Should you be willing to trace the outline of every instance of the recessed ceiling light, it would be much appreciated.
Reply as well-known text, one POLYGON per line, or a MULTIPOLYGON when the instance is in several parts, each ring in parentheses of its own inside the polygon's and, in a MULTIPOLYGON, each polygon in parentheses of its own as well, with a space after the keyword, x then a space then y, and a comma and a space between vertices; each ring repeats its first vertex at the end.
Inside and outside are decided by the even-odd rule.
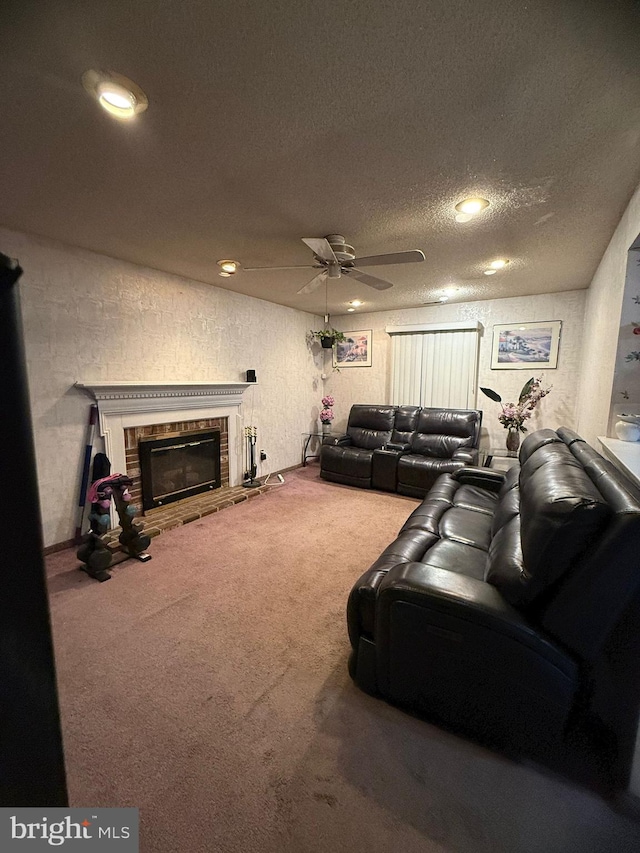
POLYGON ((438 301, 443 303, 448 301, 449 297, 450 296, 444 295, 443 295, 439 297, 438 301))
POLYGON ((486 269, 488 270, 484 270, 484 274, 489 276, 492 275, 496 274, 497 270, 495 269, 486 269))
POLYGON ((456 222, 463 223, 470 222, 473 218, 474 217, 470 214, 458 213, 455 217, 456 222))
POLYGON ((148 108, 148 100, 144 92, 132 81, 125 77, 114 72, 108 72, 89 70, 82 75, 83 86, 99 103, 105 110, 115 117, 121 119, 131 119, 148 108))
POLYGON ((450 286, 452 287, 449 287, 444 290, 444 294, 448 296, 452 296, 457 292, 458 288, 456 287, 450 286))
POLYGON ((223 270, 218 273, 220 277, 230 277, 234 274, 233 273, 226 271, 223 270))
POLYGON ((233 274, 237 271, 239 266, 238 262, 231 260, 225 259, 223 260, 219 260, 217 263, 221 268, 223 272, 229 275, 233 274))
POLYGON ((358 307, 362 306, 364 303, 360 300, 355 299, 357 300, 351 300, 349 304, 355 308, 358 307))
POLYGON ((354 312, 355 310, 355 308, 351 307, 347 309, 347 312, 354 312))
POLYGON ((496 270, 504 268, 510 261, 507 259, 496 259, 490 263, 490 267, 496 270))
POLYGON ((480 212, 489 206, 490 202, 484 198, 476 197, 466 199, 456 204, 455 208, 459 213, 473 216, 480 212))

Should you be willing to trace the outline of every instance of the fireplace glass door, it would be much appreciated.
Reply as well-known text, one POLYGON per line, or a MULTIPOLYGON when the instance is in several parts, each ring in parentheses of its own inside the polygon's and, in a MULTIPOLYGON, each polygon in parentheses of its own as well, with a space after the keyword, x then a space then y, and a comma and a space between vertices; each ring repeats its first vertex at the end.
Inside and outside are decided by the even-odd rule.
POLYGON ((216 430, 200 430, 178 436, 142 439, 138 442, 141 470, 143 506, 145 510, 161 506, 174 501, 218 488, 221 484, 220 471, 220 433, 216 430))

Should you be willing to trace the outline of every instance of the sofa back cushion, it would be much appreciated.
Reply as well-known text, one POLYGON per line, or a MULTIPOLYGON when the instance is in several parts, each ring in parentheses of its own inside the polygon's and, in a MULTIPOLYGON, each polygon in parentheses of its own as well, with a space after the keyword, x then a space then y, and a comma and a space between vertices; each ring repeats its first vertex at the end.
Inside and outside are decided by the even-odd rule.
POLYGON ((479 439, 481 412, 474 410, 444 409, 438 408, 422 408, 417 420, 416 430, 411 439, 411 453, 420 454, 440 458, 450 458, 457 449, 464 448, 477 448, 479 439))
POLYGON ((410 444, 413 434, 416 429, 419 414, 421 410, 420 407, 412 406, 399 406, 396 411, 392 436, 391 441, 398 444, 410 444))
POLYGON ((358 405, 352 405, 348 422, 347 433, 350 437, 354 446, 371 450, 381 447, 390 441, 394 424, 396 407, 390 406, 358 405))
POLYGON ((517 466, 512 466, 505 474, 505 478, 498 495, 498 500, 493 515, 491 533, 493 538, 501 528, 516 515, 519 515, 520 508, 519 489, 519 470, 517 466))
POLYGON ((638 546, 640 539, 640 491, 614 466, 583 441, 575 440, 565 431, 563 436, 573 454, 581 463, 602 496, 607 500, 612 512, 612 517, 605 532, 589 549, 575 569, 564 577, 551 601, 547 602, 541 620, 546 629, 585 659, 592 660, 597 657, 606 641, 638 592, 640 581, 638 546))
POLYGON ((591 545, 607 525, 612 513, 610 506, 597 489, 584 469, 564 443, 549 441, 540 445, 526 457, 519 474, 520 520, 520 535, 523 567, 518 584, 503 584, 502 579, 487 572, 487 580, 498 587, 513 605, 526 605, 532 602, 560 578, 591 545))

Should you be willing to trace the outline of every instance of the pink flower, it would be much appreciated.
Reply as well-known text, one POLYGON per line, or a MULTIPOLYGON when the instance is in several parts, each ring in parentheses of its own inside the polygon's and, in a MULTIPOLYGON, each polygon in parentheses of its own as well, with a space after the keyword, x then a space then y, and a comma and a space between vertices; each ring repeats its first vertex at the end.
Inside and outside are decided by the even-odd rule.
POLYGON ((331 408, 324 408, 320 413, 320 420, 324 423, 330 423, 334 418, 334 414, 331 408))
POLYGON ((334 397, 330 395, 327 395, 323 397, 321 401, 324 408, 330 408, 335 405, 335 401, 334 397))

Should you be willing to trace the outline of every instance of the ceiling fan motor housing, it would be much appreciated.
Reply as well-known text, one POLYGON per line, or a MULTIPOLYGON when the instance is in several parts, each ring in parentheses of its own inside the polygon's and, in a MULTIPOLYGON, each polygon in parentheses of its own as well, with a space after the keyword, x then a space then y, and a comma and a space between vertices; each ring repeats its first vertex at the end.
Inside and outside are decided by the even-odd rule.
POLYGON ((356 256, 354 247, 348 244, 346 244, 345 239, 342 235, 328 235, 325 239, 327 240, 336 257, 341 263, 352 262, 356 256))

